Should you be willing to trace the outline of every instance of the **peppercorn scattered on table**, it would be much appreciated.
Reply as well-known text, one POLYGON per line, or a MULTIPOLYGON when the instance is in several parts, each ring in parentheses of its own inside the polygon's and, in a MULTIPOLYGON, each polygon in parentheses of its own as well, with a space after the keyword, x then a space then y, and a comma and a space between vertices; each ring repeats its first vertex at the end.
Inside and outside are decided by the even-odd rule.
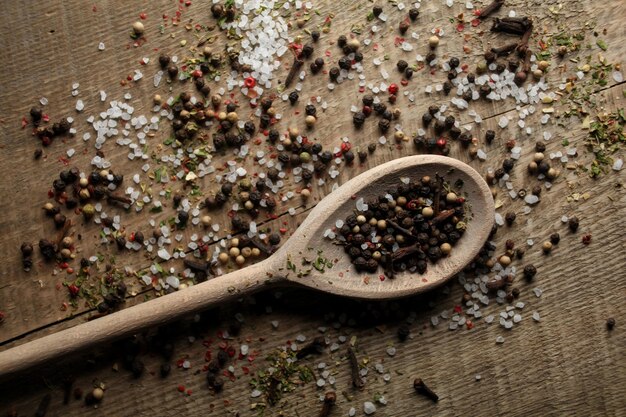
MULTIPOLYGON (((256 416, 341 415, 619 415, 626 409, 624 363, 624 246, 620 224, 626 208, 623 162, 625 156, 622 3, 593 3, 588 0, 530 5, 520 1, 451 1, 383 2, 238 0, 131 3, 112 0, 107 2, 19 3, 4 7, 0 109, 1 247, 5 262, 0 277, 0 352, 191 286, 260 261, 284 244, 319 201, 349 179, 384 162, 415 154, 444 154, 470 164, 493 190, 497 227, 477 258, 460 274, 435 291, 396 301, 366 302, 292 288, 263 291, 42 366, 19 375, 0 374, 0 415, 106 415, 159 414, 256 416)), ((323 268, 339 280, 342 274, 361 274, 364 286, 376 279, 394 285, 388 269, 334 271, 335 260, 316 250, 289 260, 284 269, 307 280, 307 270, 323 268)), ((391 218, 381 220, 390 243, 411 238, 413 220, 399 225, 391 218)), ((445 231, 424 230, 438 254, 449 249, 451 226, 445 231)), ((411 198, 381 189, 381 204, 402 208, 411 198)), ((421 202, 430 207, 463 187, 449 188, 421 202)), ((365 202, 355 197, 355 214, 370 218, 365 202)), ((410 261, 394 263, 391 270, 415 267, 410 261)), ((358 253, 371 259, 376 251, 364 246, 358 253)), ((342 225, 326 232, 329 239, 341 233, 342 225)))

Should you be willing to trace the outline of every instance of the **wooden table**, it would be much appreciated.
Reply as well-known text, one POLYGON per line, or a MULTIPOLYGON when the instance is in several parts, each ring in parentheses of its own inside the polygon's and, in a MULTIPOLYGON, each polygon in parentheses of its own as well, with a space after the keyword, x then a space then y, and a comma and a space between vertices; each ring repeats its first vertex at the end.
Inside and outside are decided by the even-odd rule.
MULTIPOLYGON (((336 408, 330 415, 346 415, 352 406, 363 416, 363 403, 384 397, 388 405, 377 402, 377 415, 626 415, 626 375, 623 301, 626 289, 622 218, 626 210, 623 172, 609 172, 597 179, 563 165, 562 173, 529 214, 523 214, 520 199, 510 200, 507 189, 497 187, 498 213, 518 212, 514 227, 503 227, 493 238, 500 254, 507 239, 524 248, 528 238, 535 242, 517 266, 533 263, 539 271, 533 283, 526 283, 519 273, 515 281, 524 303, 523 321, 507 331, 496 323, 505 306, 492 302, 482 313, 497 316, 493 325, 476 319, 472 329, 448 330, 450 319, 432 327, 430 318, 444 311, 451 317, 464 292, 456 279, 434 293, 395 302, 370 303, 348 300, 297 289, 266 292, 223 306, 198 333, 192 317, 184 319, 175 340, 174 361, 189 358, 190 370, 175 368, 167 379, 159 379, 160 356, 151 352, 140 355, 147 372, 135 380, 108 347, 68 358, 20 378, 2 382, 0 409, 31 415, 44 394, 53 392, 49 415, 85 415, 87 411, 82 400, 61 405, 61 380, 69 374, 86 393, 101 381, 107 385, 102 406, 88 412, 101 415, 258 415, 262 398, 250 398, 252 375, 270 366, 263 358, 289 342, 322 335, 339 349, 327 347, 322 355, 303 360, 319 379, 321 361, 337 382, 318 389, 314 380, 285 395, 278 405, 266 409, 265 415, 312 416, 321 408, 320 396, 331 389, 339 393, 336 408), (236 360, 234 381, 228 381, 222 394, 208 391, 203 369, 206 347, 199 340, 211 340, 212 352, 236 314, 244 322, 240 333, 226 341, 234 348, 247 343, 256 360, 236 360), (352 341, 368 374, 364 391, 352 389, 345 348, 352 341), (412 380, 421 376, 440 396, 437 405, 413 393, 412 380), (562 239, 549 256, 541 254, 540 244, 557 231, 562 239), (570 234, 560 217, 576 215, 580 220, 580 231, 570 234), (412 337, 400 343, 394 334, 401 323, 408 323, 412 337), (615 317, 615 330, 607 331, 606 318, 615 317), (590 245, 581 244, 582 235, 592 235, 590 245), (541 322, 531 319, 532 311, 540 312, 541 322), (544 293, 538 298, 532 289, 540 288, 544 293), (178 391, 183 385, 190 395, 178 391)), ((153 94, 169 97, 194 88, 187 84, 151 84, 159 53, 189 57, 198 37, 184 26, 213 23, 208 6, 197 1, 189 6, 163 0, 147 2, 30 2, 6 5, 1 33, 3 66, 0 99, 2 217, 0 223, 4 267, 0 273, 0 310, 6 314, 0 329, 0 350, 82 323, 95 312, 80 301, 75 309, 66 305, 68 294, 63 282, 74 278, 37 255, 31 272, 22 271, 19 250, 20 242, 55 236, 54 224, 41 213, 53 180, 64 167, 69 147, 77 151, 68 164, 89 172, 95 135, 84 119, 107 109, 109 102, 129 93, 136 113, 150 115, 153 94), (41 145, 20 122, 43 96, 50 102, 44 109, 52 121, 72 115, 77 132, 43 149, 43 158, 35 161, 32 153, 41 145), (130 37, 132 23, 145 11, 146 42, 136 47, 130 37), (137 68, 145 74, 139 82, 126 82, 137 68), (181 23, 173 28, 169 19, 181 9, 181 23), (82 113, 75 112, 77 98, 86 102, 82 113), (71 96, 74 82, 79 84, 77 97, 71 96), (100 102, 100 89, 107 93, 106 103, 100 102), (85 132, 91 132, 92 140, 82 141, 85 132), (139 61, 145 56, 151 59, 145 67, 139 61), (160 34, 159 24, 169 22, 160 34)), ((372 45, 362 47, 367 82, 381 83, 383 77, 371 60, 382 57, 391 81, 400 82, 394 63, 401 58, 414 65, 416 54, 426 55, 431 28, 445 29, 437 52, 446 59, 456 56, 473 68, 485 49, 502 43, 505 36, 488 32, 488 22, 474 29, 463 1, 449 8, 440 2, 424 2, 419 19, 408 30, 421 36, 410 53, 394 46, 398 24, 407 12, 382 3, 389 22, 368 22, 371 2, 318 2, 301 30, 293 21, 293 34, 320 27, 332 16, 329 34, 323 33, 314 56, 328 50, 334 62, 342 55, 333 43, 339 35, 359 31, 355 24, 364 25, 359 39, 372 38, 372 45), (458 13, 465 13, 465 29, 457 32, 458 13), (366 34, 374 23, 381 31, 366 34)), ((466 162, 482 173, 499 167, 507 155, 505 143, 515 138, 523 153, 511 176, 515 190, 541 184, 525 171, 544 130, 552 133, 545 155, 576 146, 579 154, 568 162, 587 167, 593 158, 583 147, 588 134, 577 117, 555 119, 540 125, 541 109, 552 105, 560 116, 570 108, 565 96, 555 104, 535 106, 537 111, 524 120, 534 131, 530 136, 515 126, 519 109, 513 101, 472 103, 472 108, 484 119, 477 125, 467 111, 449 110, 476 137, 488 160, 471 159, 467 150, 452 142, 450 155, 466 162), (488 147, 483 140, 486 129, 496 130, 496 140, 488 147), (512 118, 506 130, 497 126, 503 115, 512 118)), ((560 60, 554 53, 547 78, 552 90, 589 58, 594 65, 602 53, 608 63, 621 64, 624 56, 622 1, 597 2, 586 0, 563 3, 507 1, 500 16, 514 9, 518 16, 531 15, 535 23, 531 49, 559 33, 585 33, 582 49, 560 60), (598 38, 607 43, 606 52, 596 45, 598 38)), ((331 151, 345 135, 357 150, 379 139, 377 123, 368 120, 362 130, 354 131, 350 107, 361 102, 356 79, 327 90, 327 75, 308 76, 296 106, 276 100, 276 109, 283 114, 279 129, 297 126, 304 131, 303 110, 308 98, 318 96, 329 105, 324 112, 318 103, 318 123, 309 134, 331 151)), ((389 143, 379 146, 363 163, 340 167, 340 176, 313 187, 310 200, 299 199, 300 185, 288 179, 282 192, 295 191, 297 196, 277 206, 278 217, 266 223, 274 231, 286 228, 283 243, 316 203, 337 184, 380 163, 417 152, 410 141, 396 144, 388 133, 389 143)), ((154 253, 118 251, 114 244, 101 244, 100 226, 74 215, 73 237, 79 239, 77 258, 101 255, 100 271, 109 263, 128 271, 143 271, 153 263, 154 253)), ((450 102, 441 93, 425 94, 424 87, 445 81, 445 72, 418 71, 405 89, 415 95, 414 103, 401 94, 396 105, 403 112, 398 122, 411 137, 421 126, 421 116, 430 105, 450 102)), ((607 86, 594 86, 589 102, 579 103, 592 117, 624 108, 624 85, 613 80, 610 71, 607 86)), ((150 233, 149 219, 165 220, 172 215, 171 201, 164 200, 163 213, 132 212, 106 207, 111 214, 122 213, 125 230, 150 233)), ((108 141, 102 149, 115 172, 124 173, 126 187, 143 163, 127 160, 128 149, 108 141)), ((169 137, 171 127, 165 121, 148 143, 148 152, 159 157, 172 151, 161 143, 169 137)), ((126 277, 131 296, 125 307, 153 298, 154 290, 144 288, 137 278, 126 277)), ((223 239, 230 224, 225 214, 211 213, 223 239)), ((198 182, 203 193, 218 188, 210 175, 198 182)), ((203 230, 200 226, 184 229, 182 243, 203 230)), ((249 116, 245 98, 238 96, 240 118, 249 116)), ((142 174, 146 185, 157 192, 164 188, 142 174)), ((162 262, 162 266, 182 271, 181 261, 162 262)), ((232 157, 215 155, 212 165, 221 166, 232 157)), ((250 157, 243 164, 251 172, 261 172, 250 157)), ((284 59, 281 80, 292 63, 284 59)), ((175 192, 181 190, 179 182, 168 185, 175 192)), ((223 36, 211 47, 220 51, 223 36)), ((253 151, 268 146, 252 145, 253 151)))

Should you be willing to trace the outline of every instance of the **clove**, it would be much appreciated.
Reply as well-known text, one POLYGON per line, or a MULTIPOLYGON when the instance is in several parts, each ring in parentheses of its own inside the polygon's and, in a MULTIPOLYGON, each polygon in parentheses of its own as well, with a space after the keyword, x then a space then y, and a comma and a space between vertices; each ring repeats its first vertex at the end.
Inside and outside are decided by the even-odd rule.
POLYGON ((363 380, 360 375, 360 372, 358 362, 355 351, 353 347, 349 347, 347 353, 351 368, 351 372, 352 382, 353 386, 358 389, 363 389, 365 384, 363 380))
POLYGON ((527 18, 522 18, 526 20, 511 20, 511 18, 495 18, 491 30, 493 32, 498 32, 511 34, 516 35, 522 35, 532 26, 532 22, 527 18))
POLYGON ((518 44, 516 48, 517 51, 520 56, 524 56, 526 52, 527 49, 528 51, 528 45, 532 31, 533 28, 531 24, 523 35, 518 44))
POLYGON ((443 221, 444 221, 453 215, 454 215, 455 211, 456 210, 451 209, 449 210, 445 210, 441 212, 433 218, 432 223, 434 225, 435 225, 443 221))
POLYGON ((274 246, 270 245, 267 245, 261 241, 258 237, 255 237, 250 240, 250 244, 259 249, 264 255, 269 256, 273 254, 275 250, 276 250, 274 246))
POLYGON ((423 395, 430 399, 434 402, 438 402, 438 395, 431 390, 431 389, 426 386, 422 379, 418 378, 416 378, 413 385, 415 390, 418 394, 423 395))
POLYGON ((397 251, 393 252, 391 256, 391 260, 394 262, 402 259, 408 256, 412 255, 416 253, 422 252, 421 248, 418 242, 416 244, 398 249, 397 251))
POLYGON ((318 416, 321 417, 328 417, 332 408, 336 401, 336 396, 335 392, 331 391, 330 391, 325 394, 322 408, 318 416))
POLYGON ((416 236, 409 230, 401 226, 395 222, 391 220, 386 220, 386 223, 396 230, 401 233, 407 237, 415 240, 416 236))
POLYGON ((515 42, 516 43, 512 43, 496 48, 497 47, 491 48, 491 52, 495 53, 498 56, 505 56, 509 54, 513 51, 517 49, 519 45, 519 43, 515 42))
POLYGON ((494 0, 493 2, 480 11, 479 18, 479 19, 483 20, 493 13, 497 11, 501 8, 504 3, 504 0, 494 0))
POLYGON ((311 354, 321 354, 326 345, 326 341, 324 337, 320 336, 315 338, 312 342, 306 345, 296 353, 296 358, 301 359, 311 354))
POLYGON ((293 64, 286 78, 284 83, 284 87, 285 89, 289 87, 295 76, 297 72, 302 66, 304 62, 304 61, 300 59, 296 57, 295 56, 293 64))
POLYGON ((107 196, 108 200, 112 202, 116 202, 121 204, 130 206, 132 204, 132 200, 130 198, 120 195, 114 194, 110 192, 107 192, 107 196))

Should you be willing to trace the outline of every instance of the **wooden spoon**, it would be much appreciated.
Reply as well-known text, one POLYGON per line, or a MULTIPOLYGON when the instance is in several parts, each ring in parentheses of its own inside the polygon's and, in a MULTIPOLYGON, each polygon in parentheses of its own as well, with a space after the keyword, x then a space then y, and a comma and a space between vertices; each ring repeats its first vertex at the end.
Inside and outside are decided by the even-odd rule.
POLYGON ((171 294, 152 300, 32 341, 0 353, 0 375, 8 375, 62 356, 62 355, 134 333, 143 328, 160 325, 183 315, 199 311, 219 302, 280 283, 291 282, 333 294, 366 299, 390 299, 423 292, 441 284, 460 271, 477 255, 491 231, 494 221, 494 202, 488 186, 477 172, 469 166, 453 158, 431 155, 421 155, 397 159, 378 166, 350 180, 321 201, 284 245, 267 259, 247 267, 171 294), (355 210, 355 197, 367 200, 385 193, 386 189, 399 186, 401 178, 406 177, 415 180, 427 175, 433 178, 439 174, 452 184, 459 180, 463 181, 463 191, 471 208, 473 216, 464 235, 454 247, 450 255, 434 265, 430 264, 425 275, 397 273, 394 279, 379 280, 380 272, 375 274, 356 273, 344 249, 323 236, 325 231, 334 227, 337 220, 344 219, 355 210), (335 261, 334 267, 321 271, 302 264, 303 257, 314 261, 318 256, 335 261), (310 269, 310 274, 298 277, 297 271, 310 269), (296 273, 287 266, 295 267, 296 273))

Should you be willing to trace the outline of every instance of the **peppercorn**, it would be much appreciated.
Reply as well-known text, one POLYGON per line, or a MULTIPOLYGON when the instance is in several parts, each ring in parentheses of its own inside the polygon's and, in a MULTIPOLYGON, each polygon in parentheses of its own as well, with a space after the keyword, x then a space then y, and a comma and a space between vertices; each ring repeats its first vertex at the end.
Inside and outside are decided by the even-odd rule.
POLYGON ((378 17, 382 12, 383 11, 382 7, 378 6, 374 6, 372 10, 372 15, 373 13, 374 17, 378 17))
POLYGON ((554 233, 550 235, 550 241, 553 245, 557 245, 560 241, 560 237, 559 233, 554 233))
POLYGON ((298 101, 299 97, 299 95, 297 91, 293 91, 288 95, 288 99, 289 101, 292 105, 294 104, 298 101))
POLYGON ((185 226, 189 218, 189 213, 183 210, 179 210, 177 216, 179 223, 178 223, 180 227, 181 227, 185 226))
POLYGON ((353 118, 353 123, 356 128, 358 128, 362 127, 365 121, 366 115, 361 111, 358 112, 354 113, 353 118))
POLYGON ((412 21, 415 21, 419 15, 419 10, 415 8, 411 8, 408 13, 409 17, 412 21))
POLYGON ((537 272, 536 268, 534 265, 530 264, 528 265, 526 265, 523 270, 524 276, 529 281, 533 279, 537 272))
POLYGON ((410 26, 408 21, 406 20, 402 20, 399 24, 398 28, 401 35, 403 35, 406 33, 410 26))
POLYGON ((381 119, 378 124, 379 130, 383 133, 387 132, 390 126, 390 123, 388 119, 381 119))
POLYGON ((606 322, 607 330, 612 331, 615 326, 616 322, 614 318, 610 317, 612 318, 608 318, 606 322))
POLYGON ((507 212, 505 215, 505 220, 508 226, 511 226, 514 222, 516 218, 516 214, 513 212, 507 212))
POLYGON ((550 241, 547 241, 542 244, 542 249, 545 254, 547 254, 551 252, 553 245, 550 241))
POLYGON ((408 67, 408 63, 404 60, 399 60, 396 65, 398 71, 400 72, 404 72, 408 67))
POLYGON ((453 84, 448 80, 444 82, 443 87, 444 94, 447 95, 450 93, 453 88, 453 84))
POLYGON ((445 126, 444 122, 438 119, 436 119, 434 125, 434 133, 438 135, 444 132, 445 126))
POLYGON ((578 230, 579 226, 579 219, 575 216, 573 216, 569 218, 568 222, 568 226, 571 232, 574 233, 578 230))
POLYGON ((319 40, 320 36, 320 32, 316 30, 313 30, 311 33, 311 37, 313 41, 313 42, 317 42, 319 40))
POLYGON ((448 62, 448 64, 451 69, 455 69, 456 68, 460 65, 460 61, 458 58, 454 57, 452 57, 448 62))
POLYGON ((338 78, 340 74, 340 72, 339 68, 335 67, 332 67, 329 71, 329 77, 331 81, 337 81, 338 78))
POLYGON ((351 164, 353 161, 355 157, 354 152, 350 150, 347 151, 343 154, 345 161, 347 164, 351 164))
POLYGON ((507 160, 503 161, 502 168, 506 173, 510 172, 513 168, 514 166, 515 160, 511 159, 505 159, 507 160))
POLYGON ((433 116, 429 113, 424 113, 422 117, 422 122, 424 127, 428 127, 432 120, 433 120, 433 116))
POLYGON ((170 64, 167 68, 168 75, 172 78, 176 77, 178 73, 178 69, 175 64, 170 64))

